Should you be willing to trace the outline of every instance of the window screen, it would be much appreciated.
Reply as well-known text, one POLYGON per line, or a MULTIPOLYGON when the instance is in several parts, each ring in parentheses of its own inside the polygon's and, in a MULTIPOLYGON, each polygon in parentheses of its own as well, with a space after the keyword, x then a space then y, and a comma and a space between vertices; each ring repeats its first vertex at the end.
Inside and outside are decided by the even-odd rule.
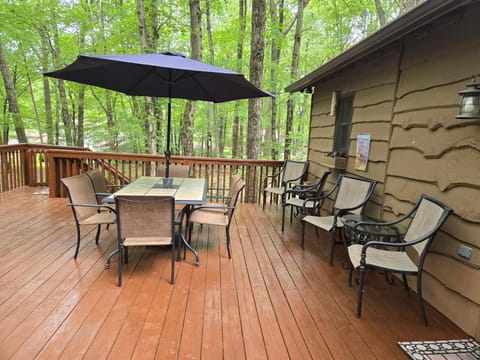
POLYGON ((348 156, 349 144, 352 118, 353 110, 353 104, 354 94, 340 97, 337 104, 336 119, 335 124, 334 143, 332 151, 340 155, 344 156, 348 156))

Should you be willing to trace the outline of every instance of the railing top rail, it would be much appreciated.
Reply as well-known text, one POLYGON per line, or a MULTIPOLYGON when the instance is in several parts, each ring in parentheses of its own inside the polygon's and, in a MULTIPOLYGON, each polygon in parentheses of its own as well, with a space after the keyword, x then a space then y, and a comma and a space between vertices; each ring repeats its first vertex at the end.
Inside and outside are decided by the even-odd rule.
POLYGON ((60 150, 65 149, 63 150, 84 151, 90 151, 88 148, 84 147, 61 146, 60 145, 38 144, 28 144, 22 143, 20 144, 16 144, 0 145, 0 152, 6 152, 14 150, 40 149, 51 150, 60 150))
MULTIPOLYGON (((50 156, 64 158, 71 158, 84 159, 88 158, 122 160, 151 161, 165 160, 165 156, 163 155, 138 154, 124 153, 112 153, 70 150, 60 150, 52 149, 47 151, 50 156)), ((171 156, 171 162, 177 162, 201 164, 217 164, 219 163, 228 165, 269 166, 277 167, 283 165, 283 161, 277 160, 266 160, 244 159, 216 158, 206 158, 190 156, 171 156)))

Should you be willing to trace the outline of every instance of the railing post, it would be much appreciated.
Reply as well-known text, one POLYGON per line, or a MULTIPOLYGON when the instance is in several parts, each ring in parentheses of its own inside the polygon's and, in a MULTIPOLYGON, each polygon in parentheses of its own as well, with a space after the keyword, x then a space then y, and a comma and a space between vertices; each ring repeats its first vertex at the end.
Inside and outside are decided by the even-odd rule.
POLYGON ((256 179, 255 177, 256 175, 254 166, 247 166, 247 183, 246 190, 247 190, 245 202, 250 203, 256 203, 256 199, 255 186, 256 179))
POLYGON ((47 151, 48 173, 48 177, 49 197, 53 198, 61 196, 60 195, 60 180, 59 175, 57 169, 57 164, 55 159, 53 155, 47 151))
POLYGON ((24 156, 24 164, 25 184, 29 185, 30 186, 34 186, 33 174, 32 163, 32 149, 31 149, 27 147, 25 151, 23 152, 24 156))

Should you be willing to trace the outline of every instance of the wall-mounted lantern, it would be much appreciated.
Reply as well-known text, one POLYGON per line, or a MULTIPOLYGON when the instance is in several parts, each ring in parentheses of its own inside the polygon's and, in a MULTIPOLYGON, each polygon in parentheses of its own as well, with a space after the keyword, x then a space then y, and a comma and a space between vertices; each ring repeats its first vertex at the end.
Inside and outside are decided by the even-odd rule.
POLYGON ((460 96, 461 94, 460 109, 459 115, 456 116, 457 119, 480 119, 480 84, 478 83, 476 78, 472 78, 467 84, 467 89, 460 91, 459 94, 460 96))

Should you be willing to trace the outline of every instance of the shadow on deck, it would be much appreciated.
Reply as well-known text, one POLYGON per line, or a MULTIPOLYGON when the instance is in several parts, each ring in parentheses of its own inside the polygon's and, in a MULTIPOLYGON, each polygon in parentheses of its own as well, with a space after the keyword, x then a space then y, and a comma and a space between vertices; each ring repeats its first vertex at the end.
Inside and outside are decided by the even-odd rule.
POLYGON ((235 216, 235 223, 232 228, 232 259, 228 260, 223 229, 211 227, 196 228, 191 240, 199 251, 201 264, 199 268, 193 267, 194 257, 188 252, 186 260, 176 264, 176 282, 173 287, 169 282, 169 249, 135 248, 130 252, 130 262, 125 268, 123 288, 117 287, 117 263, 115 258, 109 271, 104 268, 107 255, 116 245, 116 226, 102 232, 99 246, 94 245, 94 227, 84 237, 77 261, 73 259, 75 240, 75 229, 71 212, 63 198, 50 199, 46 194, 34 194, 38 189, 27 187, 0 194, 0 359, 37 359, 173 358, 278 359, 406 359, 396 341, 451 339, 469 337, 428 304, 429 327, 424 326, 418 313, 416 295, 408 297, 398 280, 393 286, 386 283, 380 273, 368 273, 366 277, 363 316, 360 320, 355 317, 356 287, 348 288, 345 253, 339 248, 334 267, 329 265, 327 255, 327 236, 316 237, 314 231, 309 231, 304 251, 299 245, 300 229, 298 219, 291 225, 287 224, 284 235, 280 230, 280 208, 272 204, 263 211, 259 205, 241 204, 235 216))

